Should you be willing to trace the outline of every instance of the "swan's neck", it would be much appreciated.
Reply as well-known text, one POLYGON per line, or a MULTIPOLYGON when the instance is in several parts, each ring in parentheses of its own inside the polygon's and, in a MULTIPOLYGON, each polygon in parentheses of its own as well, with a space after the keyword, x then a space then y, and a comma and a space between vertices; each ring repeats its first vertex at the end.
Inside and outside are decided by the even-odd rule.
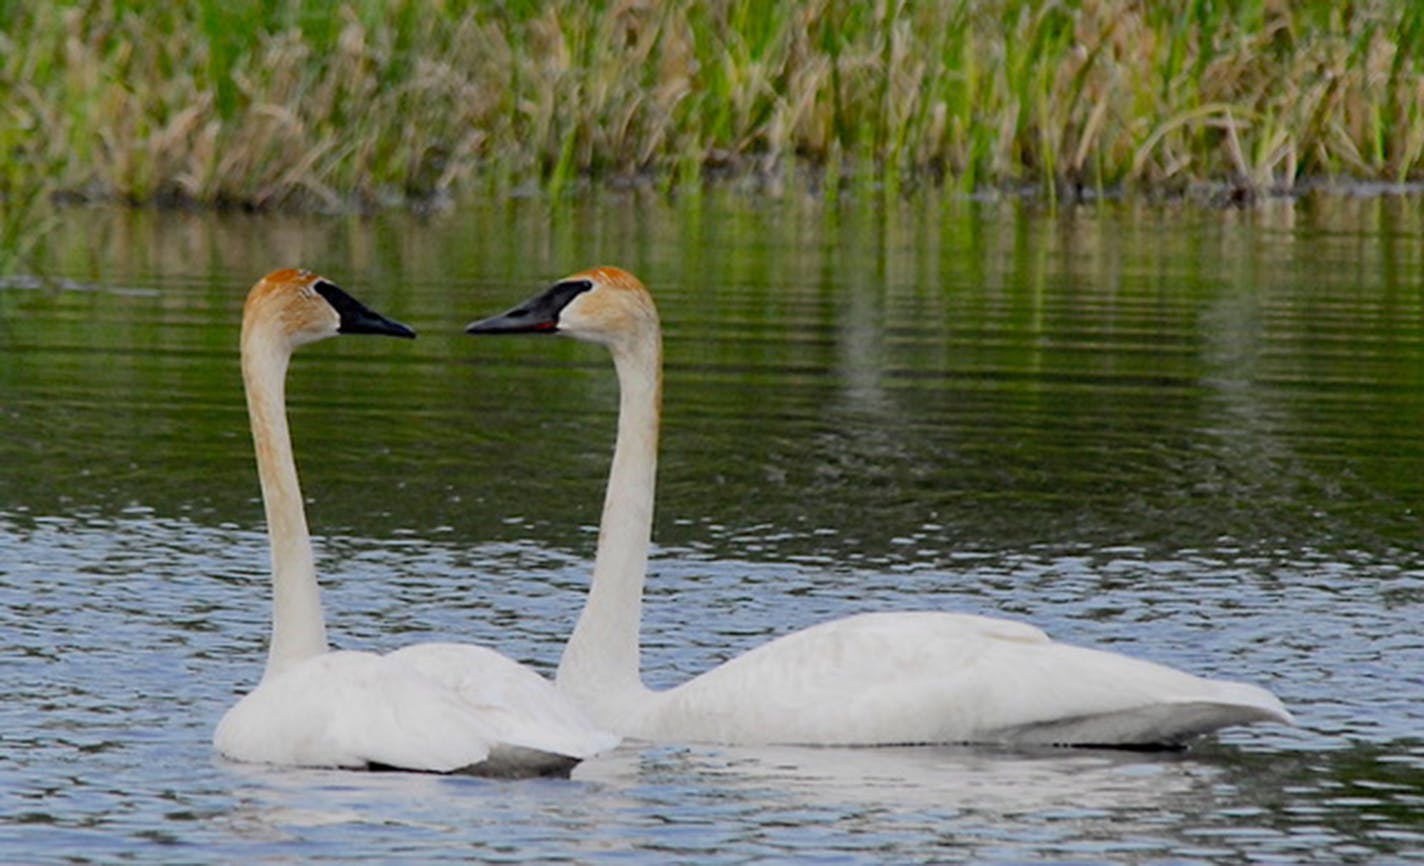
POLYGON ((639 672, 639 632, 642 600, 653 514, 661 399, 662 354, 660 337, 655 324, 642 339, 611 347, 620 385, 620 407, 617 436, 602 515, 594 571, 586 604, 562 656, 557 677, 558 685, 587 707, 596 720, 606 724, 611 715, 630 711, 637 696, 646 694, 639 672))
POLYGON ((273 589, 272 636, 264 679, 274 676, 299 661, 326 652, 327 644, 312 550, 286 416, 285 399, 285 378, 291 348, 258 329, 243 329, 242 367, 269 538, 273 589))

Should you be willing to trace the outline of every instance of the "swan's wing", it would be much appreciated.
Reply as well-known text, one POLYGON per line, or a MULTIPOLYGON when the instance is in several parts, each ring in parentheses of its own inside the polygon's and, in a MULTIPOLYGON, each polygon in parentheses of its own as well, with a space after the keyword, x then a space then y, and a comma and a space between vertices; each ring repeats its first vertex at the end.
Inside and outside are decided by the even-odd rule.
POLYGON ((1125 745, 1170 744, 1227 725, 1262 720, 1290 721, 1273 695, 1249 685, 1206 680, 1150 662, 1053 642, 1037 628, 1014 622, 973 616, 931 612, 868 614, 830 622, 779 638, 663 694, 630 725, 632 734, 653 739, 672 737, 742 743, 878 744, 948 742, 990 742, 1125 745))
POLYGON ((412 667, 425 676, 455 690, 464 700, 485 709, 503 741, 533 749, 557 753, 577 758, 586 758, 616 747, 620 738, 597 727, 581 709, 537 672, 491 649, 475 645, 452 643, 425 643, 402 648, 386 656, 412 667))
POLYGON ((331 652, 305 661, 258 686, 227 713, 219 724, 213 741, 221 753, 236 760, 282 765, 357 768, 379 767, 430 772, 476 771, 500 742, 497 726, 479 709, 448 688, 397 661, 365 652, 331 652))
POLYGON ((1047 651, 1005 661, 1000 668, 1016 670, 996 687, 1000 693, 1009 691, 1025 699, 1014 715, 1003 713, 986 717, 985 722, 995 727, 996 739, 1005 743, 1065 745, 1175 745, 1225 727, 1262 722, 1294 723, 1290 714, 1276 697, 1264 689, 1245 683, 1202 678, 1159 664, 1099 650, 1053 642, 1047 651))

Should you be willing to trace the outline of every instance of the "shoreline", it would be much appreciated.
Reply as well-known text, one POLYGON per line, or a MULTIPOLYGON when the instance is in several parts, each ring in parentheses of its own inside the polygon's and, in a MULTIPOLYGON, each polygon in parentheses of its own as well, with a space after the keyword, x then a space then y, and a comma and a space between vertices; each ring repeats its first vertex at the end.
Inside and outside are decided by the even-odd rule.
POLYGON ((544 199, 554 204, 584 196, 655 196, 667 200, 725 194, 773 200, 795 197, 814 199, 833 206, 843 199, 914 199, 926 196, 969 202, 1015 202, 1052 208, 1109 204, 1184 205, 1206 209, 1247 209, 1270 202, 1291 201, 1314 196, 1366 199, 1383 198, 1414 198, 1424 196, 1424 180, 1400 182, 1326 177, 1301 179, 1289 188, 1282 186, 1263 188, 1226 180, 1199 180, 1185 186, 1098 189, 1087 187, 1046 190, 1032 183, 959 191, 939 182, 903 183, 893 187, 876 180, 843 181, 837 192, 829 195, 814 170, 806 170, 797 181, 742 173, 703 178, 695 187, 670 187, 651 176, 619 176, 608 178, 580 178, 554 194, 535 183, 526 183, 498 189, 466 189, 461 196, 443 195, 417 200, 408 199, 379 201, 288 198, 261 204, 244 201, 207 202, 184 196, 159 196, 143 201, 73 190, 58 190, 12 200, 0 194, 0 211, 29 211, 41 206, 54 209, 108 207, 176 212, 334 216, 367 216, 389 211, 405 211, 418 215, 458 211, 462 206, 479 199, 511 200, 544 199))
POLYGON ((1040 200, 1191 196, 1201 188, 1227 191, 1205 196, 1242 204, 1332 178, 1390 185, 1424 183, 1424 6, 1365 0, 1342 12, 1333 2, 1140 4, 1126 0, 849 3, 831 0, 768 6, 754 1, 591 4, 566 0, 497 3, 235 4, 206 0, 166 7, 127 0, 82 4, 59 1, 0 9, 0 194, 192 207, 348 212, 441 207, 471 195, 540 193, 558 199, 570 189, 647 187, 675 195, 722 183, 764 190, 819 190, 830 199, 858 190, 940 188, 963 196, 1034 193, 1040 200))

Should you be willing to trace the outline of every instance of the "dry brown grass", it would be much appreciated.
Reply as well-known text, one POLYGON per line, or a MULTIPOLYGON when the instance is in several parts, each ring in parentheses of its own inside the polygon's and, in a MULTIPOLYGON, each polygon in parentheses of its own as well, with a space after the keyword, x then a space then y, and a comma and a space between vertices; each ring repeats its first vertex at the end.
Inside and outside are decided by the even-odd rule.
POLYGON ((942 182, 964 189, 1030 184, 1051 194, 1117 188, 1179 191, 1209 181, 1254 190, 1289 188, 1303 178, 1344 177, 1400 182, 1424 176, 1424 12, 1415 4, 1388 2, 1146 2, 1139 0, 948 2, 814 0, 790 6, 744 0, 430 4, 411 0, 288 7, 264 17, 241 3, 154 4, 97 0, 28 4, 0 20, 0 140, 6 153, 0 191, 36 187, 75 196, 261 207, 291 204, 331 209, 456 198, 477 189, 536 184, 555 193, 590 178, 689 186, 725 173, 777 185, 808 175, 828 184, 942 182))

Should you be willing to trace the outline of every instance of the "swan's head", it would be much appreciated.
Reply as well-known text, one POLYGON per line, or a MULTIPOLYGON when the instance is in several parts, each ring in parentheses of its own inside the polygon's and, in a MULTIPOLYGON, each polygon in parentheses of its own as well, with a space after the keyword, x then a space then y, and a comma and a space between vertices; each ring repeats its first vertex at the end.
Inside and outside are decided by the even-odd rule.
POLYGON ((244 308, 244 333, 264 332, 285 340, 294 347, 341 334, 378 334, 412 339, 416 334, 411 328, 373 311, 334 284, 314 272, 302 269, 282 269, 270 273, 255 284, 249 293, 244 308))
POLYGON ((658 315, 650 293, 637 277, 619 268, 604 266, 582 271, 561 279, 535 297, 502 314, 474 322, 465 329, 468 334, 555 333, 612 346, 658 333, 658 315))

